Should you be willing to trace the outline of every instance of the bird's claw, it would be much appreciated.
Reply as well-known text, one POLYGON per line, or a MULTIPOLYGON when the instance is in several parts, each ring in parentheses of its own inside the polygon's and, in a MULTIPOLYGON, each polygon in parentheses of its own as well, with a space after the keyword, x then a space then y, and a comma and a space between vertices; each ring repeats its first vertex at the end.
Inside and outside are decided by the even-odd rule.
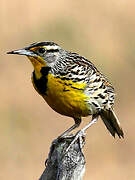
POLYGON ((82 148, 84 143, 82 142, 84 142, 85 134, 86 134, 84 130, 83 132, 83 128, 82 130, 79 130, 74 137, 74 138, 66 149, 66 152, 68 152, 72 145, 78 140, 79 140, 79 144, 80 148, 82 148))

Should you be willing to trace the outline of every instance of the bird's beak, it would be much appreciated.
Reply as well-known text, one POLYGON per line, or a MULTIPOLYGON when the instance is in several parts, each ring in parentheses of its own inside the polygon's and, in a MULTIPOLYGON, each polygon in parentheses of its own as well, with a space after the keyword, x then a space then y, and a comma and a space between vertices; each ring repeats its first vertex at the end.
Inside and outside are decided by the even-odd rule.
POLYGON ((27 49, 18 49, 20 50, 16 50, 12 51, 6 53, 9 54, 14 54, 23 55, 30 56, 34 57, 38 55, 32 51, 31 51, 27 49))

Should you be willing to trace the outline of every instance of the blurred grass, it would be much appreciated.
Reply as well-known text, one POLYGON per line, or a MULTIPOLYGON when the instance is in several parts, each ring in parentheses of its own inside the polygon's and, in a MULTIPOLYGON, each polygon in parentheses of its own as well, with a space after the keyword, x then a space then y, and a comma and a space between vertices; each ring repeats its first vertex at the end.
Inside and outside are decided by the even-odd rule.
MULTIPOLYGON (((0 167, 1 171, 0 176, 0 180, 13 179, 38 179, 44 168, 44 159, 47 158, 47 155, 51 141, 72 124, 74 121, 62 116, 53 111, 35 91, 32 86, 30 78, 32 70, 32 66, 25 57, 12 56, 6 55, 7 51, 24 47, 34 42, 48 40, 56 42, 64 48, 78 53, 85 56, 93 62, 112 82, 115 87, 117 96, 116 97, 115 110, 120 120, 125 132, 125 140, 114 139, 109 135, 102 122, 100 121, 87 132, 87 143, 84 150, 87 162, 84 180, 94 179, 107 180, 120 179, 124 180, 131 179, 135 180, 135 133, 134 129, 135 125, 134 117, 135 97, 134 93, 135 85, 134 81, 135 75, 135 57, 134 52, 135 38, 134 34, 135 26, 134 20, 135 16, 135 2, 130 0, 108 1, 87 1, 75 1, 57 0, 53 2, 45 0, 35 1, 37 0, 23 1, 14 0, 11 2, 6 0, 2 0, 0 8, 0 44, 1 48, 0 75, 1 88, 0 99, 0 112, 1 116, 0 127, 0 167)), ((91 119, 86 117, 81 126, 82 127, 91 119)))

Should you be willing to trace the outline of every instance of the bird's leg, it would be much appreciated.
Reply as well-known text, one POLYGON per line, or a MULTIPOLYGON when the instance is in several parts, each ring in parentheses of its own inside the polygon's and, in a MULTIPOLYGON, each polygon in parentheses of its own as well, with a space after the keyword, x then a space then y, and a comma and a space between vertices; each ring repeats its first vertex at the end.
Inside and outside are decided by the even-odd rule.
POLYGON ((85 131, 91 126, 95 123, 97 122, 99 115, 95 114, 97 115, 93 115, 92 118, 92 120, 82 129, 77 132, 73 140, 70 144, 66 150, 67 153, 68 151, 72 145, 73 145, 76 140, 82 138, 80 137, 85 136, 85 131))
POLYGON ((78 127, 79 127, 79 126, 81 122, 81 118, 74 118, 75 124, 72 126, 58 137, 59 138, 63 138, 67 135, 73 130, 78 127))
POLYGON ((97 115, 93 115, 92 118, 92 119, 83 129, 79 130, 85 133, 86 130, 93 124, 97 122, 99 115, 95 114, 97 115))

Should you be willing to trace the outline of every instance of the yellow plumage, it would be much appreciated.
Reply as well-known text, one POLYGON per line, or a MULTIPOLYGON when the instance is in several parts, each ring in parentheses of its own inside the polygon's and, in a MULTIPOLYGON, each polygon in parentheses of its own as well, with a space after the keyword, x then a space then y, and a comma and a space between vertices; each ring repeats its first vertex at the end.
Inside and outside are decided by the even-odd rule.
POLYGON ((46 94, 48 95, 43 96, 46 101, 48 104, 50 106, 57 112, 64 115, 72 117, 88 116, 88 106, 85 102, 88 97, 83 93, 83 89, 85 88, 86 84, 82 83, 81 84, 77 83, 73 83, 70 79, 70 81, 62 80, 59 78, 54 77, 52 74, 49 74, 48 77, 47 90, 46 94))
MULTIPOLYGON (((71 81, 73 80, 62 80, 59 78, 55 77, 51 74, 48 74, 46 78, 47 78, 47 88, 46 95, 42 95, 44 99, 45 99, 49 106, 57 112, 63 115, 64 115, 77 118, 83 116, 83 117, 88 116, 89 112, 89 109, 88 104, 85 103, 88 98, 83 92, 86 85, 85 83, 75 83, 71 81)), ((46 67, 46 65, 39 56, 38 59, 32 58, 34 57, 29 57, 29 58, 32 63, 33 64, 36 76, 37 79, 41 78, 42 74, 40 72, 42 68, 42 67, 46 67)), ((34 82, 32 77, 32 82, 36 90, 38 91, 34 82)))

